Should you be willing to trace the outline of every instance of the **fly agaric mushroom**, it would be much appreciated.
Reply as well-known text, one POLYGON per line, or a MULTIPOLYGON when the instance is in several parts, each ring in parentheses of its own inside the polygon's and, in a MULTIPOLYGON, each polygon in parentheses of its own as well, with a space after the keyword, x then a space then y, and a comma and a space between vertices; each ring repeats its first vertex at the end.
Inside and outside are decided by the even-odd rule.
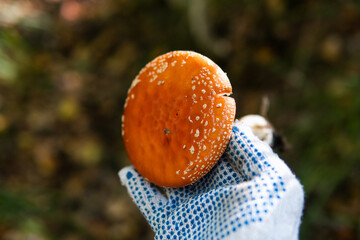
POLYGON ((125 145, 129 158, 139 173, 151 182, 157 185, 167 187, 179 187, 191 184, 203 176, 213 167, 225 150, 231 134, 232 125, 235 117, 235 100, 227 96, 232 93, 232 87, 225 73, 210 59, 197 53, 189 51, 174 51, 158 57, 146 65, 135 79, 130 87, 125 104, 122 122, 122 132, 125 145))

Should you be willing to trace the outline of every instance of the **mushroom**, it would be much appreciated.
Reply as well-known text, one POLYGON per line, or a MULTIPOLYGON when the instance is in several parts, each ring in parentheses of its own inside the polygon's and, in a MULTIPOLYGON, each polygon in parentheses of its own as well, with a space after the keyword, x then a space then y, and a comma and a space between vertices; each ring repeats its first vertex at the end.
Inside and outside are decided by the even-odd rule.
POLYGON ((252 131, 255 136, 256 136, 262 141, 270 145, 271 146, 273 142, 273 135, 274 129, 270 123, 263 117, 262 116, 253 114, 249 114, 239 119, 239 121, 248 126, 252 131))
POLYGON ((180 187, 193 183, 203 176, 213 167, 225 150, 231 134, 232 125, 235 117, 235 102, 233 98, 228 97, 232 91, 231 84, 225 73, 210 59, 197 53, 189 51, 173 51, 158 57, 146 65, 140 72, 131 85, 125 104, 122 125, 122 132, 125 145, 129 158, 139 173, 151 182, 157 185, 167 187, 180 187))
POLYGON ((254 135, 264 142, 271 146, 272 148, 277 149, 281 152, 284 152, 289 149, 290 146, 284 137, 278 133, 276 131, 270 122, 264 117, 260 115, 254 114, 250 114, 244 116, 239 119, 239 121, 248 126, 252 131, 254 135))

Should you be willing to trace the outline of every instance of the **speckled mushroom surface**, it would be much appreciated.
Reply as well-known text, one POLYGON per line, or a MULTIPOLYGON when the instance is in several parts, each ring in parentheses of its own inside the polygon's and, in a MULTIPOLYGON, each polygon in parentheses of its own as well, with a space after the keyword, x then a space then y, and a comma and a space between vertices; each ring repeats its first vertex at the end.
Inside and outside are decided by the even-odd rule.
POLYGON ((197 53, 189 51, 174 51, 158 57, 146 65, 135 79, 130 87, 125 104, 122 122, 122 132, 125 145, 129 158, 139 173, 151 182, 160 186, 169 187, 180 187, 193 183, 206 174, 215 164, 225 150, 231 134, 231 130, 235 115, 235 102, 233 98, 228 97, 232 90, 229 80, 224 72, 213 62, 208 58, 197 53))

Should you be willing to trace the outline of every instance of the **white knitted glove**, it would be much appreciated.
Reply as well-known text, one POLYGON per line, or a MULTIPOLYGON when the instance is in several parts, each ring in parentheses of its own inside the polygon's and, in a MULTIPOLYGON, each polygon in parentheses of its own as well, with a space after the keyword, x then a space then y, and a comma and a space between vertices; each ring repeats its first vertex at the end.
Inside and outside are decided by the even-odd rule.
POLYGON ((126 186, 129 193, 156 234, 155 239, 186 239, 190 240, 197 239, 246 239, 250 240, 279 239, 289 240, 298 239, 299 228, 304 199, 304 194, 302 186, 288 167, 272 150, 269 146, 256 138, 248 127, 238 121, 234 123, 229 145, 223 156, 211 171, 197 182, 189 186, 178 188, 164 188, 165 196, 152 184, 140 176, 133 167, 126 167, 119 172, 122 184, 126 186))

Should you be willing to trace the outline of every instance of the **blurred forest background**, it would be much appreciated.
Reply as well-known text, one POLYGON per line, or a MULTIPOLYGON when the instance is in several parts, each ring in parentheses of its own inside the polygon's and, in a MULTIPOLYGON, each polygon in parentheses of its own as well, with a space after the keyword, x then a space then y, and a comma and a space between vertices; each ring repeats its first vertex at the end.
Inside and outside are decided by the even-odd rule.
POLYGON ((296 174, 304 186, 306 194, 306 203, 300 239, 360 239, 360 229, 360 6, 359 1, 317 1, 245 0, 238 1, 226 0, 42 0, 0 0, 0 239, 11 240, 76 239, 112 239, 116 240, 153 239, 153 233, 119 182, 116 171, 130 164, 122 142, 120 125, 124 101, 131 82, 143 66, 157 56, 172 50, 194 50, 211 58, 226 72, 233 86, 237 107, 237 117, 251 113, 258 113, 262 97, 267 94, 271 103, 268 116, 280 133, 286 137, 292 148, 281 155, 296 174))

